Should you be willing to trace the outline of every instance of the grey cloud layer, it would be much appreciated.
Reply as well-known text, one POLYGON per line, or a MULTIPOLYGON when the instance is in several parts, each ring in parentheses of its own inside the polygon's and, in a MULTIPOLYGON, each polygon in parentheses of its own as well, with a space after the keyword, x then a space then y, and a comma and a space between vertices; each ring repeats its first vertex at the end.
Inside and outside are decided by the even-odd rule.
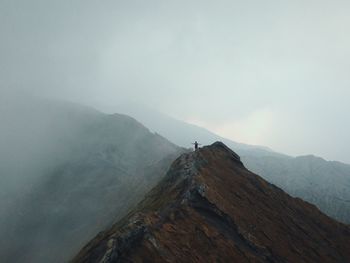
MULTIPOLYGON (((101 109, 113 111, 113 105, 129 100, 151 105, 159 110, 181 119, 193 118, 213 128, 243 120, 245 130, 256 128, 247 120, 253 112, 269 109, 272 120, 259 143, 290 154, 314 153, 328 158, 350 162, 349 138, 350 126, 348 119, 349 111, 348 100, 350 93, 348 72, 350 64, 349 3, 345 1, 149 1, 14 1, 2 0, 0 4, 0 28, 2 39, 0 43, 0 90, 11 90, 63 98, 89 104, 101 109)), ((241 140, 236 133, 232 130, 232 139, 241 140)))

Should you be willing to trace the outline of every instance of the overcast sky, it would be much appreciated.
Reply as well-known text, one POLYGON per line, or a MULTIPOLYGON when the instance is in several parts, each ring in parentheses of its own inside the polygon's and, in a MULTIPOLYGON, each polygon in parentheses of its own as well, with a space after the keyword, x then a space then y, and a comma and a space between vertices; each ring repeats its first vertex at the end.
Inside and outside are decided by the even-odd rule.
POLYGON ((275 150, 293 155, 313 153, 331 160, 350 162, 350 102, 350 2, 339 0, 311 0, 175 1, 62 0, 58 1, 40 0, 0 0, 0 88, 2 92, 11 90, 66 99, 90 105, 104 111, 113 111, 113 106, 126 100, 145 104, 179 119, 198 124, 235 141, 268 146, 275 150))

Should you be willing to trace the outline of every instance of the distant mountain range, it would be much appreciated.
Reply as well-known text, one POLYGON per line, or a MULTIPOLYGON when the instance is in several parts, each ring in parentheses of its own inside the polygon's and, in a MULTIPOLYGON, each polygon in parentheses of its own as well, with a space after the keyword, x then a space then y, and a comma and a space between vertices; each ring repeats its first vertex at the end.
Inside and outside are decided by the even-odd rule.
POLYGON ((136 208, 121 220, 89 242, 72 261, 72 263, 152 262, 156 263, 171 262, 248 262, 275 263, 290 262, 332 262, 337 263, 350 261, 350 228, 322 214, 316 207, 297 198, 293 198, 245 168, 238 155, 219 141, 196 151, 181 155, 172 165, 167 174, 136 208))
POLYGON ((221 141, 241 154, 244 154, 246 151, 251 154, 258 155, 283 155, 274 152, 267 147, 263 146, 250 145, 236 142, 220 136, 204 128, 175 119, 159 112, 148 107, 133 103, 129 104, 123 104, 116 107, 117 112, 123 113, 138 120, 151 130, 160 134, 161 134, 171 141, 180 146, 186 148, 191 147, 191 144, 195 139, 205 145, 211 144, 215 141, 221 141))

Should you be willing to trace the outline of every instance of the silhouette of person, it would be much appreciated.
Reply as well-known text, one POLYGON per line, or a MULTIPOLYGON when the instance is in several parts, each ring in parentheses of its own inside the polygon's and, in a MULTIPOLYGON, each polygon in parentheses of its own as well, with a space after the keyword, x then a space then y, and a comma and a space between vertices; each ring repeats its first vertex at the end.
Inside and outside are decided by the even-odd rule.
POLYGON ((198 148, 200 144, 196 141, 192 144, 194 144, 195 151, 199 149, 198 148))

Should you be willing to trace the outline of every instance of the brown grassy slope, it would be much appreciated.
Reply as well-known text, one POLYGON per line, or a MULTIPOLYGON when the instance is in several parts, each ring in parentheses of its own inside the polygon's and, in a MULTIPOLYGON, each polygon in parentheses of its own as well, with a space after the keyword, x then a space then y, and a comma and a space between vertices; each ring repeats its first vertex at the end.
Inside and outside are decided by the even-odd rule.
POLYGON ((350 229, 323 214, 314 206, 299 199, 292 198, 281 190, 246 169, 235 154, 220 142, 206 147, 194 153, 184 154, 175 161, 166 176, 130 214, 107 231, 102 233, 81 250, 72 262, 326 262, 350 262, 350 229))

